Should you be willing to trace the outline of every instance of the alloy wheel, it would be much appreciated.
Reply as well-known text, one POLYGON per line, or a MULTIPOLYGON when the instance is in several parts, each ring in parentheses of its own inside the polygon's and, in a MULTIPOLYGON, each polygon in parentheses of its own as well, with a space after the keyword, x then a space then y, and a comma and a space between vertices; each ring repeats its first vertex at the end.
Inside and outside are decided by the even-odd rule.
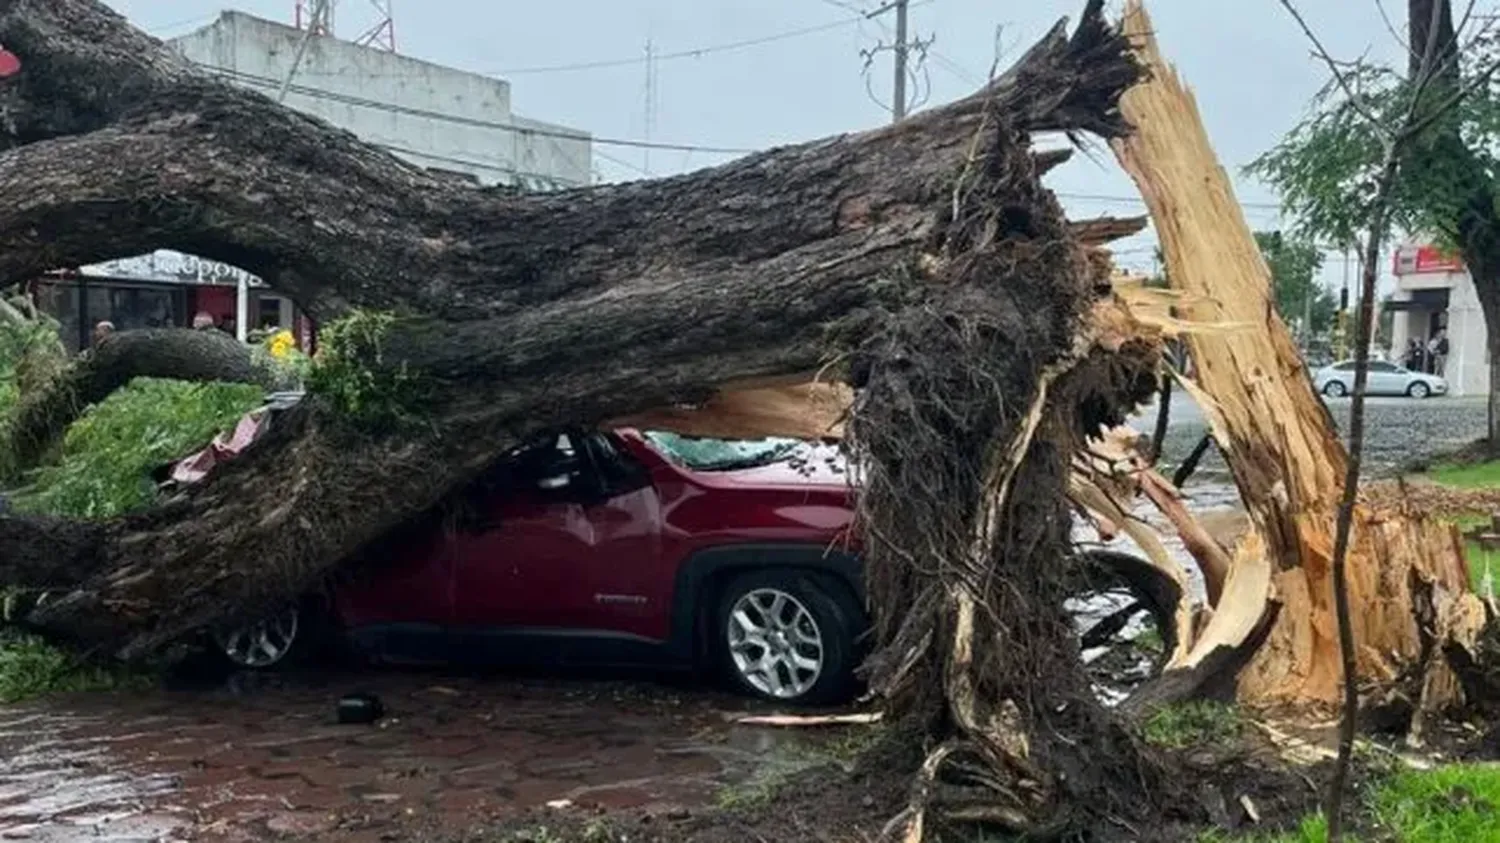
POLYGON ((746 593, 737 600, 730 611, 727 625, 728 649, 738 674, 752 687, 768 696, 779 699, 793 699, 803 696, 816 684, 823 671, 825 656, 822 633, 812 613, 795 596, 774 588, 759 588, 746 593))
POLYGON ((215 640, 223 654, 235 665, 247 668, 264 668, 272 666, 283 660, 293 647, 299 630, 299 612, 295 606, 289 606, 265 619, 243 626, 215 633, 215 640))

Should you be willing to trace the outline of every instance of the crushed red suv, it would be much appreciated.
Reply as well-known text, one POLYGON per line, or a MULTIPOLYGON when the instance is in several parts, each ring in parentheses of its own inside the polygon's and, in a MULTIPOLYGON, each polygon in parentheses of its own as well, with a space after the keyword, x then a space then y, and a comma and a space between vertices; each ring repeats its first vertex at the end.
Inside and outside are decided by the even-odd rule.
POLYGON ((516 449, 429 518, 405 528, 327 588, 326 594, 247 627, 215 632, 218 648, 238 667, 268 668, 307 648, 324 622, 365 658, 384 662, 715 667, 745 692, 779 701, 813 704, 837 701, 850 693, 865 625, 859 565, 850 529, 853 516, 850 486, 837 458, 795 442, 728 443, 625 430, 602 432, 573 430, 550 434, 516 449))

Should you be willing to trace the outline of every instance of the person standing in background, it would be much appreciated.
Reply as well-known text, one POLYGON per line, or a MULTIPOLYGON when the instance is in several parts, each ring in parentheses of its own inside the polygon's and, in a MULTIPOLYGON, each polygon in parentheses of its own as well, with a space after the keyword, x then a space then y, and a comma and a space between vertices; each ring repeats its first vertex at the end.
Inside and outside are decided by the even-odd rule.
POLYGON ((1440 329, 1434 336, 1430 344, 1432 367, 1431 373, 1440 377, 1445 377, 1445 370, 1449 349, 1449 342, 1445 329, 1440 329))

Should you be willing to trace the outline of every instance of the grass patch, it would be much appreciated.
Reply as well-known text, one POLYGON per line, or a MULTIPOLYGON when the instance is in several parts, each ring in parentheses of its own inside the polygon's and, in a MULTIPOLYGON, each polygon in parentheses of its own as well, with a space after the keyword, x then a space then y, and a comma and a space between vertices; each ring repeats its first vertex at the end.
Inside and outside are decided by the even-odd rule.
POLYGON ((160 465, 185 456, 209 442, 216 434, 233 426, 242 415, 263 403, 264 395, 259 387, 240 384, 194 383, 140 377, 88 410, 67 429, 58 463, 35 471, 28 486, 13 498, 18 509, 60 516, 106 518, 149 506, 157 494, 149 473, 160 465))
POLYGON ((1152 715, 1144 725, 1143 736, 1149 744, 1170 749, 1179 749, 1206 744, 1220 744, 1238 740, 1242 732, 1243 722, 1237 710, 1230 706, 1206 701, 1193 701, 1166 707, 1152 715))
MULTIPOLYGON (((1352 841, 1400 841, 1404 843, 1464 843, 1500 840, 1500 764, 1455 764, 1428 771, 1404 770, 1385 778, 1364 793, 1363 803, 1346 839, 1352 841)), ((1326 838, 1327 826, 1325 818, 1320 814, 1306 817, 1295 830, 1278 834, 1233 835, 1222 831, 1207 832, 1197 838, 1197 843, 1322 843, 1326 838)))
POLYGON ((1377 833, 1392 833, 1407 843, 1459 843, 1463 841, 1500 840, 1500 764, 1460 764, 1441 767, 1431 771, 1406 771, 1397 774, 1382 784, 1375 793, 1372 812, 1377 833))
POLYGON ((1441 485, 1464 489, 1474 489, 1500 487, 1500 459, 1469 464, 1442 464, 1433 467, 1429 473, 1429 477, 1432 481, 1441 485))
POLYGON ((85 661, 36 637, 9 632, 0 632, 0 704, 10 704, 49 694, 145 687, 151 684, 153 678, 146 674, 121 668, 108 668, 85 661))

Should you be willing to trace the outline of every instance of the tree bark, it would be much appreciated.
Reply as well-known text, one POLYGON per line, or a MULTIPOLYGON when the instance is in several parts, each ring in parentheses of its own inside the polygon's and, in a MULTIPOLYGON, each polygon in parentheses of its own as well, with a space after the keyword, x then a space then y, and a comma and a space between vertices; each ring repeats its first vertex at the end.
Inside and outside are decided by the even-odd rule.
MULTIPOLYGON (((211 622, 255 612, 309 585, 401 522, 427 510, 529 431, 561 423, 602 421, 668 405, 701 402, 722 389, 801 379, 861 351, 889 314, 929 307, 936 282, 964 276, 988 242, 953 219, 956 182, 1026 221, 1046 194, 994 166, 1013 160, 1028 131, 1120 132, 1114 97, 1136 77, 1090 3, 1081 38, 1056 28, 1007 73, 973 96, 881 129, 765 152, 699 173, 657 181, 532 196, 466 188, 424 173, 315 120, 200 75, 91 0, 14 0, 0 4, 0 42, 22 59, 22 72, 0 84, 8 120, 0 130, 1 285, 53 268, 170 247, 249 269, 327 322, 357 307, 399 314, 381 340, 381 368, 414 373, 431 414, 422 429, 378 436, 349 430, 318 396, 285 416, 266 439, 189 493, 154 510, 99 525, 89 575, 27 618, 33 626, 127 658, 141 657, 211 622), (246 560, 269 560, 252 575, 246 560)), ((0 580, 27 586, 58 534, 11 517, 5 528, 30 540, 0 544, 0 580)), ((1073 281, 1039 275, 1025 282, 1040 289, 1073 281)))
MULTIPOLYGON (((1487 448, 1490 453, 1500 453, 1500 251, 1493 254, 1471 248, 1464 251, 1465 263, 1475 288, 1485 322, 1487 385, 1487 448)), ((1455 379, 1452 374, 1446 374, 1450 381, 1455 379)), ((1495 245, 1500 249, 1500 242, 1495 245)))

